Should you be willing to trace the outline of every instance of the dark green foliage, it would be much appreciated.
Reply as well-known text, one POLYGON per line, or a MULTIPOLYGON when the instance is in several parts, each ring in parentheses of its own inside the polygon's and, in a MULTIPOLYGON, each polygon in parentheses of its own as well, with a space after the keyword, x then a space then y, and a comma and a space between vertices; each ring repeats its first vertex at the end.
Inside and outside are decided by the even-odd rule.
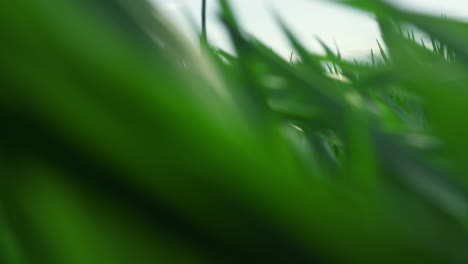
POLYGON ((278 25, 295 50, 287 60, 242 30, 227 0, 221 0, 221 17, 237 53, 233 55, 209 45, 204 29, 201 55, 184 40, 163 16, 142 0, 79 1, 75 0, 16 0, 2 2, 0 10, 0 73, 0 174, 0 263, 94 264, 123 263, 468 263, 468 125, 468 74, 468 24, 445 17, 435 17, 402 11, 383 1, 369 0, 341 1, 346 4, 374 14, 381 28, 383 43, 378 40, 379 52, 370 51, 371 62, 347 60, 319 40, 326 53, 322 55, 315 54, 303 46, 277 15, 278 25), (418 43, 415 31, 425 36, 418 43))

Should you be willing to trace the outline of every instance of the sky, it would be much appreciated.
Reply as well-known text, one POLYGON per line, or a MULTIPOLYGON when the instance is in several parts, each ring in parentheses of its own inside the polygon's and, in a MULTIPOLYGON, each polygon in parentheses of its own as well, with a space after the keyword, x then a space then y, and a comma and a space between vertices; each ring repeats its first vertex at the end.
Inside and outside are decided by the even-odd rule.
MULTIPOLYGON (((288 57, 292 50, 280 30, 272 15, 273 11, 279 14, 291 29, 307 47, 316 52, 322 51, 317 42, 316 36, 332 47, 338 46, 343 55, 348 58, 359 57, 369 53, 371 48, 377 49, 376 39, 380 36, 377 25, 369 14, 335 4, 326 0, 230 0, 244 30, 251 34, 273 48, 277 52, 283 56, 288 57)), ((197 30, 199 31, 200 12, 201 0, 150 0, 166 14, 195 45, 197 45, 197 30), (194 24, 188 21, 194 21, 194 24)), ((392 0, 391 2, 410 10, 437 15, 443 14, 449 16, 468 20, 468 0, 392 0)), ((225 32, 218 19, 218 0, 207 0, 208 10, 207 25, 209 42, 232 53, 232 47, 225 32)))

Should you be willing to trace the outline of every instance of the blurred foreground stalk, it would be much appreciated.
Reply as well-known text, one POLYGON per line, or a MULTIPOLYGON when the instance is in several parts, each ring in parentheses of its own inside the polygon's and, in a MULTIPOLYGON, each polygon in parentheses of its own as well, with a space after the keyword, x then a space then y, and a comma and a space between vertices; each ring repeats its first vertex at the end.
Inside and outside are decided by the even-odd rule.
POLYGON ((202 32, 202 38, 205 43, 207 42, 207 36, 206 19, 206 0, 202 0, 201 16, 202 32))

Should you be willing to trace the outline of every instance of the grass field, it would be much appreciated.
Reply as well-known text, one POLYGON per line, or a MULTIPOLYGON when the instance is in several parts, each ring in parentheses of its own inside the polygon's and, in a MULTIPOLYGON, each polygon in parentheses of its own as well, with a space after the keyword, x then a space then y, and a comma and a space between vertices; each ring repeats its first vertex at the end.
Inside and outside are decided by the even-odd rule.
POLYGON ((381 0, 347 0, 340 3, 374 14, 382 33, 378 50, 369 51, 369 61, 343 59, 339 52, 322 44, 326 55, 315 54, 307 49, 277 16, 277 21, 299 59, 292 61, 279 56, 270 47, 244 32, 227 0, 220 0, 222 10, 220 16, 235 48, 235 55, 214 47, 201 35, 201 50, 191 47, 164 15, 142 0, 14 0, 0 4, 0 122, 0 263, 14 264, 35 263, 59 264, 156 263, 468 263, 468 56, 468 26, 466 22, 403 11, 381 0))

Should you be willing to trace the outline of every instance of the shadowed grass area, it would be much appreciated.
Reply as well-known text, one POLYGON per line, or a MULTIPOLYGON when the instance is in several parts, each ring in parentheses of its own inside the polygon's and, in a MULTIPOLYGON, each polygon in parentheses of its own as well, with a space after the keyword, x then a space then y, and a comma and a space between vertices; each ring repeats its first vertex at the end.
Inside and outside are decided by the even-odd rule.
POLYGON ((74 0, 17 0, 2 2, 0 10, 0 87, 0 122, 0 263, 38 263, 56 264, 129 263, 468 263, 468 177, 468 103, 468 74, 468 24, 445 17, 436 17, 403 11, 383 1, 355 0, 340 3, 374 14, 381 28, 383 42, 378 41, 379 51, 370 51, 370 61, 347 61, 319 40, 327 54, 319 55, 309 51, 277 16, 278 25, 295 50, 298 60, 284 59, 258 40, 244 32, 227 0, 221 0, 221 18, 235 48, 235 54, 230 54, 203 41, 201 54, 185 40, 164 16, 143 0, 78 1, 74 0), (415 29, 425 35, 421 41, 415 38, 415 29))

